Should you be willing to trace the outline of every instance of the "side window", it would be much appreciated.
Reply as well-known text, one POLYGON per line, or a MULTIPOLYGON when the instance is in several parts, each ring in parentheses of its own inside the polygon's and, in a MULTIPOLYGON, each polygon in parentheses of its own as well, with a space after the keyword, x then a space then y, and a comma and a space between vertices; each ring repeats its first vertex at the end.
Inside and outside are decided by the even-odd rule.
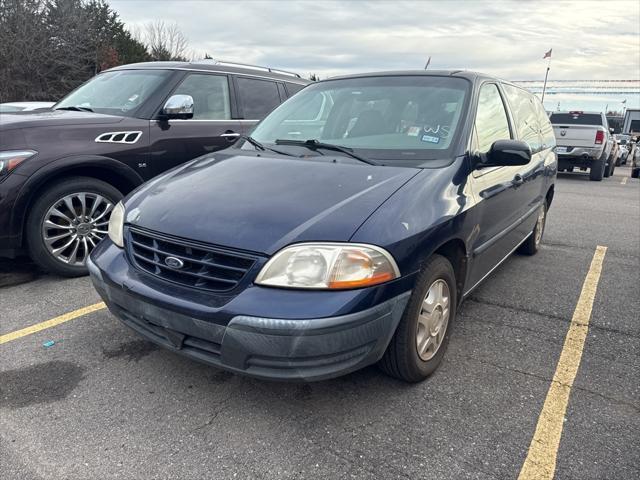
POLYGON ((492 144, 497 140, 511 138, 508 120, 502 99, 496 85, 494 84, 488 84, 482 87, 479 95, 478 108, 475 122, 478 151, 482 153, 488 152, 492 144))
POLYGON ((288 97, 292 96, 297 93, 305 87, 305 85, 296 84, 292 83, 286 83, 286 88, 288 92, 288 97))
POLYGON ((262 119, 276 107, 280 104, 280 99, 276 82, 265 80, 261 80, 238 77, 237 81, 239 92, 239 99, 245 119, 254 120, 262 119))
POLYGON ((231 118, 228 80, 226 76, 194 73, 187 76, 178 87, 173 94, 183 94, 192 96, 194 101, 194 114, 193 119, 198 120, 225 120, 231 118))
POLYGON ((529 144, 533 153, 539 151, 541 147, 540 128, 537 112, 534 105, 532 95, 523 89, 509 85, 503 85, 508 100, 516 123, 519 139, 529 144))
POLYGON ((533 102, 536 109, 536 111, 540 128, 540 133, 542 140, 542 147, 543 149, 555 147, 556 143, 555 135, 550 121, 548 115, 540 101, 534 98, 533 102))

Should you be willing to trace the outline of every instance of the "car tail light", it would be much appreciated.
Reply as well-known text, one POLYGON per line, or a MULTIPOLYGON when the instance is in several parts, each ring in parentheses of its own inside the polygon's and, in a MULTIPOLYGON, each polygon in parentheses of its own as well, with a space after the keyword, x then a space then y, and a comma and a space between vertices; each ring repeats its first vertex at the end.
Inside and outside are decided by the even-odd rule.
POLYGON ((602 144, 604 139, 604 132, 602 131, 597 131, 596 133, 595 140, 595 144, 602 144))

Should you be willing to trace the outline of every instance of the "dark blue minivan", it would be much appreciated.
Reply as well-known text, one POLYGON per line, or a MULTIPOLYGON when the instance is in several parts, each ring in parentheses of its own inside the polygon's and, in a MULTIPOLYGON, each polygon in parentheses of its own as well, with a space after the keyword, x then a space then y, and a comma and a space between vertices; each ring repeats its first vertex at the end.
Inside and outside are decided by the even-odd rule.
POLYGON ((426 378, 441 363, 459 303, 516 249, 530 255, 537 252, 553 197, 557 166, 553 129, 538 98, 513 84, 468 71, 414 71, 365 74, 331 79, 310 85, 277 108, 236 146, 198 158, 146 183, 116 206, 110 220, 108 238, 96 247, 88 264, 94 285, 110 309, 124 323, 149 340, 194 359, 235 372, 267 379, 312 381, 335 377, 377 362, 385 372, 412 383, 426 378))

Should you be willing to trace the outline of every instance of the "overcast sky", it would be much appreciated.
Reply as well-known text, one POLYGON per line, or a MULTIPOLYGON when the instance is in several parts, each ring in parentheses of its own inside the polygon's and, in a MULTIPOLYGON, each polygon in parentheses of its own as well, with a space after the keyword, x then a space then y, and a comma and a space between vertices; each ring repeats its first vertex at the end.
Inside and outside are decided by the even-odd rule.
MULTIPOLYGON (((316 0, 290 1, 231 1, 111 0, 111 4, 128 26, 135 27, 156 20, 175 22, 188 38, 191 50, 197 55, 207 53, 215 58, 265 65, 294 70, 304 75, 314 72, 323 77, 365 71, 424 68, 428 56, 432 57, 430 69, 458 68, 481 71, 511 80, 543 79, 547 63, 541 56, 553 47, 549 79, 640 79, 640 2, 636 0, 620 1, 537 2, 533 1, 371 1, 357 0, 337 2, 316 0)), ((619 103, 622 98, 597 96, 593 101, 619 103)), ((640 97, 631 95, 626 106, 640 107, 640 97)))

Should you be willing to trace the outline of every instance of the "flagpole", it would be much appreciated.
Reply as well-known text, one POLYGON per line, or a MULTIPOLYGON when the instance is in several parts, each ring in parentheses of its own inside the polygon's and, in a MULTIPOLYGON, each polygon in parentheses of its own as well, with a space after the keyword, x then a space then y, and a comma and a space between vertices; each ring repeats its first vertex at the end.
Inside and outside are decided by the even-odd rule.
POLYGON ((551 55, 550 57, 549 55, 548 65, 546 71, 544 83, 543 88, 542 97, 541 101, 543 104, 546 89, 547 81, 550 68, 551 55))

